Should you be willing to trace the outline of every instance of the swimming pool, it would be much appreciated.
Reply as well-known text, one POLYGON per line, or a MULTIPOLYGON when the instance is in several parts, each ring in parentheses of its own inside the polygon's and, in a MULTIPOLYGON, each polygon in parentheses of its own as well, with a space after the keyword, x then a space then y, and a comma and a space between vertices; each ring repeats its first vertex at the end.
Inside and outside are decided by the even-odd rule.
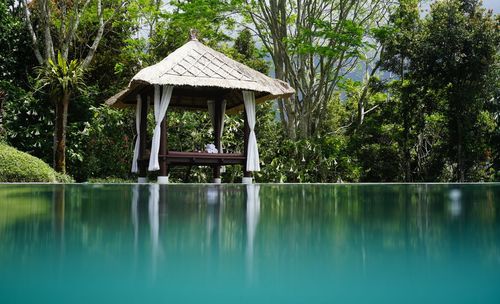
POLYGON ((370 185, 81 185, 0 184, 0 303, 197 303, 500 303, 500 184, 450 185, 444 184, 370 185))

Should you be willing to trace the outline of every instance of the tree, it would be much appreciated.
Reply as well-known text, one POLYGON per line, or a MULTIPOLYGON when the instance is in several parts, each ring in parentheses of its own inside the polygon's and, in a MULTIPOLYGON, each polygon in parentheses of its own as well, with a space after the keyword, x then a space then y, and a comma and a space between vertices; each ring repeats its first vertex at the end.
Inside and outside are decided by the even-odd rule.
POLYGON ((448 156, 456 165, 455 177, 457 181, 463 182, 472 167, 485 153, 483 148, 478 149, 484 140, 483 135, 479 131, 480 116, 485 109, 486 102, 492 98, 491 86, 488 86, 488 78, 494 68, 500 40, 499 22, 488 12, 482 7, 480 0, 447 0, 437 2, 431 6, 430 14, 425 20, 422 35, 417 46, 412 64, 413 76, 419 84, 428 91, 432 90, 437 97, 442 97, 445 103, 444 107, 449 139, 447 150, 448 156))
POLYGON ((411 97, 411 81, 407 80, 411 61, 418 49, 415 45, 418 38, 420 25, 419 6, 420 0, 400 0, 394 12, 390 16, 388 26, 377 32, 377 37, 383 46, 384 50, 381 55, 379 62, 385 70, 394 73, 398 79, 393 85, 399 85, 398 91, 401 102, 401 113, 403 129, 402 143, 404 180, 408 182, 413 180, 412 174, 411 155, 411 141, 410 136, 412 123, 412 119, 419 115, 418 111, 413 110, 418 107, 415 103, 418 99, 411 97))
POLYGON ((23 23, 20 12, 21 10, 14 0, 2 0, 0 3, 0 139, 7 139, 6 120, 5 111, 8 106, 9 100, 20 96, 14 91, 22 91, 22 89, 28 87, 27 82, 26 71, 31 69, 34 64, 34 60, 30 60, 31 51, 29 49, 29 43, 28 36, 23 23))
POLYGON ((252 23, 254 30, 271 56, 276 77, 290 83, 298 92, 292 100, 279 100, 278 104, 282 123, 290 138, 310 138, 321 133, 320 124, 324 119, 327 106, 342 79, 357 67, 358 61, 372 44, 373 40, 368 38, 372 28, 382 21, 390 1, 312 1, 274 0, 264 1, 246 0, 245 14, 252 23))
MULTIPOLYGON (((6 1, 1 1, 0 4, 0 72, 0 80, 7 79, 12 76, 12 71, 16 68, 13 66, 16 62, 12 55, 13 45, 13 41, 12 37, 17 29, 17 24, 15 20, 11 15, 8 9, 6 1)), ((3 116, 3 106, 7 96, 7 92, 0 87, 0 140, 2 140, 4 135, 3 116)))
POLYGON ((92 0, 62 1, 38 0, 28 3, 27 0, 21 0, 24 11, 24 18, 31 40, 34 54, 38 62, 46 71, 41 72, 41 78, 46 83, 50 83, 53 89, 57 83, 60 87, 53 91, 57 95, 52 94, 56 111, 54 139, 54 168, 60 172, 65 172, 66 129, 67 125, 68 106, 72 91, 76 87, 76 83, 69 83, 82 75, 70 75, 66 73, 83 73, 90 65, 104 33, 105 27, 115 15, 128 2, 107 1, 104 6, 102 0, 90 1, 92 0), (96 33, 89 41, 79 41, 77 34, 81 24, 81 19, 89 14, 96 17, 98 23, 96 33), (75 44, 79 42, 83 45, 90 45, 83 56, 77 51, 84 48, 75 44), (69 58, 73 58, 67 66, 69 58), (97 13, 94 16, 91 11, 97 13), (105 10, 108 5, 109 9, 105 10), (73 49, 74 53, 70 54, 73 49))
POLYGON ((27 32, 20 16, 20 8, 16 6, 12 0, 2 0, 0 3, 0 80, 16 83, 19 85, 26 83, 25 71, 33 65, 29 58, 31 54, 29 48, 29 42, 27 32))
POLYGON ((0 91, 0 141, 3 140, 4 133, 3 120, 3 103, 7 96, 7 94, 5 91, 1 90, 0 91))
POLYGON ((64 59, 61 53, 59 53, 55 62, 51 59, 48 60, 48 66, 43 66, 39 68, 38 87, 42 88, 46 86, 50 87, 50 93, 55 103, 56 113, 54 140, 54 169, 59 172, 65 173, 66 167, 65 157, 60 157, 65 155, 66 143, 66 132, 68 108, 72 92, 80 90, 84 87, 83 77, 84 71, 82 65, 79 64, 77 60, 72 60, 68 62, 64 59))
POLYGON ((422 180, 420 181, 439 180, 445 181, 484 180, 490 167, 494 142, 492 134, 496 124, 494 117, 495 110, 493 94, 496 88, 498 69, 498 21, 482 7, 480 1, 470 0, 453 0, 439 1, 432 5, 429 15, 421 19, 417 0, 400 0, 399 5, 391 15, 389 24, 379 37, 384 49, 381 56, 382 68, 396 75, 396 79, 389 86, 392 99, 397 99, 394 110, 400 114, 401 121, 393 121, 402 126, 403 134, 399 139, 403 153, 402 164, 405 181, 422 180))
MULTIPOLYGON (((490 81, 488 82, 492 85, 493 96, 487 105, 489 111, 494 118, 495 126, 490 141, 492 163, 492 167, 495 173, 494 178, 495 181, 500 181, 500 54, 497 54, 496 65, 491 74, 490 81)), ((496 19, 500 21, 500 15, 496 19)))

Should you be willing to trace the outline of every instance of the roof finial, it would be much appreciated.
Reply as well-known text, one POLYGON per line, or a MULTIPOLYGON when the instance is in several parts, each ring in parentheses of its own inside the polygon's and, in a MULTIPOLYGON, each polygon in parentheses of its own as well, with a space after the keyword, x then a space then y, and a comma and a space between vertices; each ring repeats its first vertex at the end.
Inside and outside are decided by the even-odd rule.
POLYGON ((191 40, 198 41, 197 37, 198 33, 199 32, 195 29, 190 29, 189 35, 190 33, 190 38, 191 40))

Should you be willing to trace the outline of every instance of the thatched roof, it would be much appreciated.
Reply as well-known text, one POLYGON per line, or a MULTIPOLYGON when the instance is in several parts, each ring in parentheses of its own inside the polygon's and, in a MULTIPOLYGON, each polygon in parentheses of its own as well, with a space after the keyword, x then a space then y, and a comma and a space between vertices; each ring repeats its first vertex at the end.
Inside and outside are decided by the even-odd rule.
POLYGON ((154 84, 175 86, 171 102, 171 107, 197 108, 206 109, 206 99, 226 98, 228 110, 241 108, 243 104, 241 90, 248 90, 255 91, 257 102, 283 97, 288 97, 296 92, 288 83, 267 76, 244 65, 206 46, 195 39, 188 42, 158 63, 143 69, 132 78, 127 89, 123 90, 106 101, 107 105, 118 107, 125 107, 134 105, 137 94, 152 94, 152 88, 154 84))

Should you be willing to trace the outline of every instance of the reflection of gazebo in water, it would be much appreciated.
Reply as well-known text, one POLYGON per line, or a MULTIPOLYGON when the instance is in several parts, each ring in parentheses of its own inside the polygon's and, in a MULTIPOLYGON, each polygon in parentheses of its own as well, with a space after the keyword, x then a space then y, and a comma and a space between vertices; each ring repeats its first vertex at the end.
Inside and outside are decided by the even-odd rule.
POLYGON ((222 165, 244 165, 244 182, 251 182, 251 171, 260 171, 258 148, 254 130, 255 124, 255 104, 280 97, 290 97, 295 91, 287 83, 269 77, 229 58, 199 42, 193 34, 191 40, 158 63, 142 70, 134 76, 127 88, 109 99, 106 104, 116 107, 136 107, 136 126, 138 134, 135 145, 132 172, 139 173, 139 182, 146 181, 147 171, 160 171, 158 183, 168 183, 168 167, 179 165, 204 165, 213 167, 214 182, 220 182, 220 169, 222 165), (218 153, 168 151, 166 109, 170 107, 186 110, 206 110, 210 112, 214 129, 214 144, 218 153), (221 140, 224 124, 225 111, 232 112, 244 111, 244 153, 222 153, 221 140), (147 129, 147 111, 150 104, 154 105, 155 126, 150 153, 147 155, 146 139, 147 129))

